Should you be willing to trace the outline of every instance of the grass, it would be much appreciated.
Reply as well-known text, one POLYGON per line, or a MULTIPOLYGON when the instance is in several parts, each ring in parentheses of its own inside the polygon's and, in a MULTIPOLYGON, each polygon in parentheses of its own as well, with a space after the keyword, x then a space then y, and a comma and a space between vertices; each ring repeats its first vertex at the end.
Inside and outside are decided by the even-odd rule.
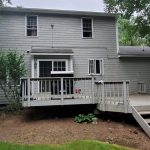
POLYGON ((97 141, 76 141, 74 142, 62 145, 25 145, 13 144, 4 142, 0 142, 0 150, 129 150, 128 148, 122 147, 115 145, 113 145, 97 141))

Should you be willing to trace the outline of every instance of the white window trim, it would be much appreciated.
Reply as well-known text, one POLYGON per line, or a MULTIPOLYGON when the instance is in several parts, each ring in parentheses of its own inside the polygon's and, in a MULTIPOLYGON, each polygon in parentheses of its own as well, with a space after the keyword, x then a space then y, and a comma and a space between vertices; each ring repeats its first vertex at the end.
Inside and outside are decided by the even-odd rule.
MULTIPOLYGON (((92 76, 91 75, 101 76, 104 75, 104 63, 103 59, 88 59, 88 74, 88 75, 92 76), (90 69, 89 71, 90 68, 89 67, 89 60, 94 60, 94 61, 98 60, 102 63, 99 64, 101 65, 100 68, 100 74, 94 73, 89 74, 91 73, 89 73, 90 69)), ((95 73, 96 67, 96 64, 94 70, 95 73)))
POLYGON ((75 72, 71 71, 51 71, 51 74, 73 74, 75 72))
POLYGON ((82 17, 81 20, 81 31, 82 39, 93 39, 94 37, 94 31, 93 22, 93 18, 89 17, 82 17), (92 37, 83 37, 83 19, 86 18, 84 19, 88 18, 86 19, 91 19, 92 23, 92 37))
MULTIPOLYGON (((42 61, 52 61, 52 69, 51 73, 53 74, 57 73, 55 74, 58 74, 58 72, 61 74, 61 72, 63 73, 62 74, 69 72, 68 69, 69 65, 68 67, 68 60, 66 59, 37 59, 37 78, 39 78, 39 62, 42 61), (58 71, 54 71, 53 68, 53 62, 55 61, 65 61, 66 66, 64 67, 66 67, 66 71, 58 71)), ((72 72, 73 72, 73 71, 72 70, 72 72)))
POLYGON ((25 36, 29 38, 35 38, 39 36, 39 22, 38 15, 27 14, 26 16, 25 14, 25 36), (37 36, 28 36, 27 33, 27 16, 36 16, 37 18, 37 36))
POLYGON ((118 23, 116 18, 115 22, 116 26, 116 42, 117 54, 119 53, 119 38, 118 27, 118 23))
POLYGON ((58 60, 53 60, 52 63, 52 72, 64 72, 68 71, 68 61, 64 59, 65 60, 60 60, 56 59, 58 60), (63 71, 54 71, 54 62, 58 62, 56 61, 65 61, 65 69, 67 70, 63 71))
POLYGON ((95 74, 90 74, 89 71, 90 73, 90 69, 89 64, 90 66, 89 61, 91 60, 95 60, 93 59, 88 59, 88 71, 88 75, 93 75, 95 74))

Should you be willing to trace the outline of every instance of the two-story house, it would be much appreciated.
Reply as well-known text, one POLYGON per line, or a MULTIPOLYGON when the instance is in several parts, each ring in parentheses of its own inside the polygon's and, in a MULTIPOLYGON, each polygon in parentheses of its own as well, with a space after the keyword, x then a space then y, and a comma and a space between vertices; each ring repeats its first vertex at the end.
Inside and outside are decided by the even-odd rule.
POLYGON ((117 51, 116 24, 116 19, 115 15, 111 14, 104 13, 84 12, 73 11, 51 10, 36 9, 14 8, 0 8, 0 48, 6 49, 14 49, 21 53, 25 53, 25 61, 28 73, 27 72, 27 76, 34 78, 45 77, 89 77, 93 75, 100 78, 107 79, 113 79, 109 64, 112 64, 111 59, 117 57, 117 51))
MULTIPOLYGON (((145 95, 136 97, 129 96, 129 94, 146 93, 150 93, 150 83, 149 79, 150 71, 150 62, 149 58, 150 54, 150 47, 133 47, 129 46, 125 47, 119 47, 118 42, 117 20, 114 14, 90 12, 71 11, 59 10, 36 9, 20 8, 0 8, 0 49, 5 51, 10 50, 15 50, 19 53, 25 55, 24 61, 26 65, 27 71, 26 77, 21 80, 22 102, 23 106, 31 107, 34 106, 70 105, 81 104, 97 104, 97 109, 103 111, 121 112, 128 113, 132 113, 134 117, 148 135, 150 136, 150 126, 149 128, 150 119, 144 119, 142 115, 145 114, 150 114, 150 105, 149 96, 145 95)), ((7 102, 4 97, 2 92, 0 92, 0 104, 4 104, 7 102)))
MULTIPOLYGON (((149 69, 150 63, 149 58, 150 50, 148 47, 144 48, 134 47, 119 47, 118 42, 117 20, 115 15, 106 13, 72 11, 39 9, 17 8, 0 8, 0 48, 6 51, 15 49, 18 53, 25 54, 25 62, 27 70, 27 77, 36 78, 53 77, 57 78, 61 77, 88 78, 94 77, 97 81, 101 80, 108 81, 113 81, 130 80, 129 91, 132 95, 138 92, 148 93, 150 90, 150 84, 145 84, 149 79, 150 70, 149 69)), ((61 94, 61 81, 53 81, 53 83, 49 83, 48 81, 33 81, 31 88, 33 93, 48 92, 54 95, 61 94)), ((62 89, 64 93, 68 94, 78 93, 82 93, 81 85, 77 87, 74 86, 75 82, 71 80, 65 82, 62 89)), ((3 103, 4 98, 1 99, 0 103, 3 103)))

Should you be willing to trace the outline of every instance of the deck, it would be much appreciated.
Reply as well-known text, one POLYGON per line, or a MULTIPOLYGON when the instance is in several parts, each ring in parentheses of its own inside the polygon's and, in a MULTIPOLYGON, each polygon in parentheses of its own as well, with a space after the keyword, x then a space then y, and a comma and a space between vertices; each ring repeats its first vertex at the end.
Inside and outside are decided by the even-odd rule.
POLYGON ((128 84, 129 86, 129 81, 98 81, 93 77, 80 78, 76 78, 72 77, 68 78, 64 77, 66 78, 23 78, 21 84, 22 94, 22 103, 24 107, 46 106, 63 105, 68 105, 89 104, 97 104, 97 108, 100 110, 105 111, 110 111, 123 112, 128 113, 129 97, 129 91, 128 84))
POLYGON ((137 94, 135 95, 130 95, 129 99, 130 101, 130 105, 133 106, 150 106, 150 95, 146 94, 137 94))
POLYGON ((94 96, 94 79, 92 78, 76 78, 70 77, 72 78, 26 78, 22 79, 22 103, 24 107, 46 106, 65 105, 70 105, 89 104, 97 104, 97 102, 94 96))
POLYGON ((44 106, 65 105, 91 104, 97 104, 97 108, 102 111, 110 111, 119 112, 130 113, 132 112, 131 107, 134 106, 150 106, 150 95, 142 94, 133 95, 129 95, 129 81, 98 81, 94 78, 87 77, 85 78, 77 78, 71 77, 69 78, 24 78, 20 81, 22 81, 21 85, 22 93, 22 103, 24 107, 44 106))
POLYGON ((94 77, 88 78, 76 78, 72 77, 70 78, 66 78, 60 77, 62 78, 25 78, 21 79, 21 85, 22 105, 25 107, 47 106, 66 105, 71 105, 92 104, 96 104, 99 111, 104 111, 124 113, 131 113, 136 120, 150 138, 150 118, 146 117, 150 115, 150 95, 129 95, 129 81, 97 81, 94 77))

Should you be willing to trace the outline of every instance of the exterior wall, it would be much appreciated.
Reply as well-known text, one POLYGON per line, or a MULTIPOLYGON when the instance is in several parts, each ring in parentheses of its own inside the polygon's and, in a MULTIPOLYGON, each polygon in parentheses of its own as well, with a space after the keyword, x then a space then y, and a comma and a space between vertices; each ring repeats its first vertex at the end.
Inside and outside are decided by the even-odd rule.
POLYGON ((71 17, 63 16, 45 16, 37 14, 35 15, 38 15, 38 37, 26 37, 25 34, 25 15, 27 14, 1 14, 0 21, 0 47, 3 48, 13 48, 18 50, 18 52, 24 53, 27 66, 28 66, 28 75, 30 75, 30 64, 29 60, 30 58, 30 54, 26 54, 27 50, 30 50, 32 46, 48 47, 52 47, 52 33, 50 25, 54 23, 53 40, 53 46, 55 47, 61 47, 61 48, 65 47, 76 48, 76 47, 88 49, 87 48, 103 47, 109 49, 110 56, 111 55, 116 55, 116 48, 115 29, 115 23, 114 19, 108 18, 110 19, 107 19, 103 17, 97 17, 93 18, 94 38, 92 39, 82 39, 81 18, 80 16, 76 17, 76 16, 71 17))
POLYGON ((76 76, 84 76, 88 74, 88 59, 96 59, 103 58, 104 66, 104 75, 100 76, 96 76, 97 80, 112 80, 116 81, 117 80, 129 80, 130 82, 129 86, 130 92, 130 94, 134 94, 138 93, 138 84, 139 82, 143 82, 146 83, 147 91, 147 93, 150 93, 150 72, 149 65, 150 67, 150 62, 149 58, 118 58, 118 56, 113 55, 115 56, 110 55, 109 50, 104 48, 91 48, 87 49, 82 49, 74 50, 79 54, 80 52, 80 55, 75 55, 74 58, 74 69, 76 76), (86 51, 86 53, 83 52, 86 51), (82 58, 86 57, 85 58, 85 59, 82 58))
MULTIPOLYGON (((93 17, 93 27, 94 37, 91 39, 83 39, 82 37, 81 18, 85 16, 82 16, 52 15, 36 14, 33 15, 38 15, 38 37, 25 37, 25 15, 28 15, 24 13, 17 14, 15 13, 1 13, 0 18, 0 48, 6 51, 15 49, 20 53, 25 54, 25 61, 28 72, 27 72, 26 76, 31 76, 31 55, 26 51, 31 50, 31 46, 40 47, 52 47, 52 33, 51 24, 55 25, 54 26, 53 33, 53 47, 58 48, 71 48, 74 52, 73 60, 74 76, 77 77, 83 77, 88 76, 88 59, 104 59, 104 76, 96 76, 98 81, 99 79, 108 80, 131 80, 130 89, 131 93, 137 93, 137 82, 145 80, 149 80, 150 69, 149 68, 150 64, 150 60, 146 59, 137 58, 125 59, 119 59, 117 55, 116 26, 115 18, 107 17, 93 17)), ((35 68, 35 75, 37 74, 37 70, 35 68)), ((4 99, 0 99, 0 103, 4 99)), ((150 91, 150 87, 148 87, 149 92, 150 91)))

